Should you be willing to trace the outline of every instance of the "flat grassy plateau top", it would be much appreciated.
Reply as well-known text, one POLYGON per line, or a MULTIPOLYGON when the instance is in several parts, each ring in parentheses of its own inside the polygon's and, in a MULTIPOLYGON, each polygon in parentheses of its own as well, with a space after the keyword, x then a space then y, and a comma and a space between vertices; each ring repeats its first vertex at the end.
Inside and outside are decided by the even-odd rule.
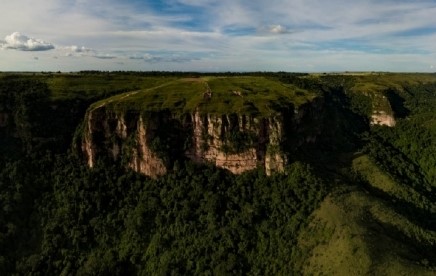
POLYGON ((234 113, 250 115, 261 117, 274 115, 291 105, 297 107, 311 100, 316 97, 315 93, 307 91, 290 84, 285 84, 278 81, 262 77, 213 77, 191 78, 165 79, 161 82, 154 82, 155 86, 149 88, 123 93, 93 104, 92 108, 97 108, 102 106, 119 111, 135 110, 140 111, 156 111, 168 109, 176 113, 187 113, 197 111, 210 114, 223 114, 234 113))

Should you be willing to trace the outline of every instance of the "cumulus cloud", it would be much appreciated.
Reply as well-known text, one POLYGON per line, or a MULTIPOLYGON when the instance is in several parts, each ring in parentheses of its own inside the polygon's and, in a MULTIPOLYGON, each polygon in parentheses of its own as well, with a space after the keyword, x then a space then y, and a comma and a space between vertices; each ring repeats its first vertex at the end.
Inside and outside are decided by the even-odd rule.
POLYGON ((11 34, 6 36, 4 41, 0 41, 0 47, 4 49, 12 49, 24 51, 43 51, 50 50, 55 48, 53 44, 44 41, 40 39, 36 39, 22 34, 18 32, 15 32, 11 34))
POLYGON ((94 55, 96 51, 93 49, 83 46, 71 45, 73 46, 58 47, 58 50, 65 53, 65 56, 69 57, 78 56, 85 56, 94 55))

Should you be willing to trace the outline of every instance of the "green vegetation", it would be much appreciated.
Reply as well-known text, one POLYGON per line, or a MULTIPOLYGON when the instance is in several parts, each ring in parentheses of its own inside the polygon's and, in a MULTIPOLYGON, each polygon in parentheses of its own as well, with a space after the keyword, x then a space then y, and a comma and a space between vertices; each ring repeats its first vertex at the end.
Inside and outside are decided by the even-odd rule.
POLYGON ((101 73, 96 72, 87 74, 69 73, 29 73, 25 74, 5 73, 0 73, 0 82, 13 80, 20 81, 36 81, 44 83, 49 87, 51 100, 58 101, 64 101, 70 99, 90 99, 95 100, 124 92, 150 88, 178 78, 176 76, 148 74, 150 75, 137 74, 101 73))
POLYGON ((381 198, 374 193, 354 188, 331 194, 311 216, 309 226, 299 235, 299 246, 303 252, 309 252, 308 257, 302 263, 299 270, 304 274, 310 275, 321 273, 328 275, 434 275, 436 269, 430 265, 435 257, 431 246, 424 245, 428 241, 420 239, 424 235, 428 235, 433 240, 435 236, 433 231, 413 232, 422 228, 397 212, 391 201, 381 198))
POLYGON ((285 109, 289 109, 289 106, 297 107, 306 102, 310 101, 315 97, 315 93, 302 89, 292 85, 286 85, 280 82, 261 77, 234 77, 230 78, 212 78, 208 82, 213 95, 212 99, 200 106, 200 110, 209 113, 228 113, 231 111, 241 114, 254 114, 258 113, 264 116, 270 116, 285 109))
POLYGON ((110 74, 98 76, 92 75, 87 76, 71 74, 67 74, 65 75, 53 76, 46 80, 49 87, 52 92, 52 97, 55 99, 63 99, 72 97, 94 97, 98 95, 105 97, 118 93, 143 89, 156 86, 171 81, 175 77, 141 77, 132 75, 130 76, 126 76, 114 74, 110 74))
POLYGON ((251 132, 236 130, 233 129, 226 133, 226 137, 223 137, 224 143, 222 150, 223 152, 232 154, 239 153, 243 152, 254 146, 258 138, 256 134, 256 133, 251 132))
POLYGON ((84 117, 84 113, 91 103, 103 98, 116 94, 166 83, 175 78, 166 76, 154 76, 128 75, 110 73, 104 74, 56 74, 52 73, 38 74, 21 74, 1 73, 0 78, 0 113, 8 118, 7 126, 0 128, 0 141, 5 141, 0 149, 0 153, 6 151, 18 153, 22 143, 27 147, 43 147, 47 149, 64 151, 71 146, 71 135, 84 117))
MULTIPOLYGON (((320 275, 435 275, 436 269, 436 74, 309 74, 273 73, 231 74, 100 72, 83 72, 79 74, 10 74, 0 73, 0 275, 320 275), (317 136, 316 142, 304 144, 289 157, 290 164, 283 172, 268 177, 261 169, 237 175, 209 166, 201 166, 177 158, 190 142, 174 135, 186 131, 178 121, 162 113, 180 115, 196 111, 226 115, 247 114, 259 117, 283 115, 285 140, 282 146, 268 148, 269 152, 280 152, 291 146, 300 131, 317 136), (103 158, 97 161, 93 169, 88 168, 77 151, 70 151, 74 136, 80 136, 83 131, 82 121, 88 108, 95 109, 102 106, 122 112, 131 111, 142 116, 154 133, 153 151, 166 158, 169 171, 167 175, 154 180, 123 168, 124 159, 119 164, 103 158), (324 111, 301 121, 298 130, 286 116, 294 108, 312 101, 316 96, 324 111), (369 125, 374 109, 395 115, 397 124, 392 128, 369 125)), ((229 153, 242 151, 258 137, 235 129, 226 138, 229 153)), ((127 143, 135 143, 133 135, 127 143)))
POLYGON ((212 114, 227 114, 231 113, 255 115, 260 117, 264 117, 279 113, 283 109, 287 109, 298 106, 313 99, 316 94, 292 85, 286 85, 278 81, 263 77, 207 77, 203 78, 182 78, 178 80, 164 83, 148 89, 125 93, 98 102, 93 105, 94 108, 104 105, 111 109, 122 111, 131 110, 146 111, 156 111, 168 109, 175 113, 189 113, 198 110, 203 113, 212 114))
POLYGON ((287 169, 287 174, 279 174, 269 177, 257 171, 238 176, 210 167, 199 167, 192 164, 175 164, 176 170, 157 180, 151 180, 131 172, 127 173, 114 164, 99 162, 92 171, 78 160, 68 155, 51 156, 47 155, 9 164, 0 174, 2 219, 6 223, 2 226, 0 240, 0 270, 4 275, 14 271, 19 273, 50 274, 150 274, 258 274, 293 273, 292 257, 296 252, 296 233, 304 223, 305 219, 316 207, 325 194, 327 185, 315 176, 309 167, 300 163, 294 164, 287 169), (25 168, 26 174, 19 173, 25 168))

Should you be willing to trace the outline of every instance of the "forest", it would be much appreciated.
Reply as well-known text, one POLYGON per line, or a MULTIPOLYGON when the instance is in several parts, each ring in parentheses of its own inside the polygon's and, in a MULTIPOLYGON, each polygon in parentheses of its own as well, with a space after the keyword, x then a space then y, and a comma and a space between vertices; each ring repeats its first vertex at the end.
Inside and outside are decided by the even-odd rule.
POLYGON ((146 88, 165 79, 201 76, 206 74, 172 72, 104 72, 86 71, 75 74, 51 73, 16 74, 0 73, 0 275, 293 275, 308 274, 343 275, 404 274, 435 275, 436 265, 436 75, 430 74, 304 74, 280 72, 229 73, 207 74, 218 77, 260 76, 306 90, 324 99, 325 114, 320 123, 322 133, 315 143, 301 146, 288 157, 290 161, 283 172, 276 172, 268 177, 261 168, 237 175, 208 164, 198 164, 185 159, 176 160, 166 175, 156 178, 141 175, 108 158, 100 158, 93 168, 89 168, 73 141, 77 140, 87 108, 94 103, 125 92, 146 88), (371 116, 381 97, 387 100, 396 120, 395 127, 370 125, 371 116))

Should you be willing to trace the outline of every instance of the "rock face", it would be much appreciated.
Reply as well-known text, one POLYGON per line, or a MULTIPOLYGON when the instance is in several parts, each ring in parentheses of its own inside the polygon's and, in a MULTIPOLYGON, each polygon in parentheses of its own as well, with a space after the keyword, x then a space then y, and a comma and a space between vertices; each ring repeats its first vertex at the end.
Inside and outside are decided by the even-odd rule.
POLYGON ((375 98, 377 99, 373 101, 373 111, 371 115, 370 122, 371 125, 379 125, 384 126, 393 127, 396 125, 396 121, 394 116, 394 112, 392 106, 392 105, 387 97, 383 95, 383 96, 375 98))
POLYGON ((162 160, 157 155, 151 151, 149 144, 150 136, 142 118, 139 114, 130 114, 130 116, 107 112, 103 106, 90 112, 88 112, 84 138, 82 145, 82 150, 85 155, 89 167, 93 167, 97 158, 103 156, 108 156, 114 160, 118 160, 123 158, 127 166, 140 173, 154 177, 165 174, 167 170, 162 160))
POLYGON ((206 115, 201 115, 198 111, 192 115, 192 127, 193 131, 192 142, 192 147, 187 150, 187 157, 197 162, 208 162, 229 170, 233 173, 237 174, 260 167, 266 168, 267 173, 273 170, 282 171, 286 163, 286 158, 284 154, 279 151, 282 134, 283 133, 282 126, 278 121, 279 119, 275 117, 259 119, 244 115, 224 115, 220 116, 206 115), (268 151, 269 148, 278 148, 277 152, 268 151))
POLYGON ((138 172, 153 177, 157 177, 166 173, 175 160, 186 158, 199 163, 209 163, 237 174, 258 168, 264 169, 267 174, 277 171, 283 171, 287 163, 287 157, 288 153, 305 143, 310 143, 315 141, 319 132, 315 127, 308 132, 301 126, 308 122, 316 121, 321 114, 322 102, 318 100, 306 104, 295 110, 273 115, 267 118, 258 118, 252 115, 230 114, 225 115, 205 114, 198 110, 192 113, 174 115, 168 110, 154 113, 132 112, 119 113, 109 110, 104 106, 100 106, 87 112, 82 143, 81 147, 89 166, 93 167, 97 159, 104 156, 119 161, 126 166, 138 172))
POLYGON ((388 114, 384 111, 376 111, 378 112, 374 112, 371 117, 371 125, 383 125, 391 127, 395 126, 396 122, 396 121, 393 115, 390 115, 388 114))

